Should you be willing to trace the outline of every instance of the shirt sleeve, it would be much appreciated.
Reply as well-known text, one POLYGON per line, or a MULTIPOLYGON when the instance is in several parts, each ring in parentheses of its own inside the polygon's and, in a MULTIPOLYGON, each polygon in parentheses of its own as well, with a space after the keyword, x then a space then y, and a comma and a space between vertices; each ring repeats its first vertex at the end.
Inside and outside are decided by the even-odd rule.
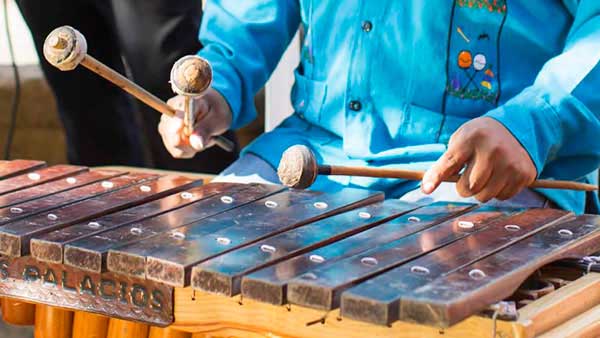
POLYGON ((568 179, 579 179, 598 168, 600 161, 600 97, 597 93, 600 83, 600 68, 598 64, 600 57, 600 1, 579 1, 577 5, 572 6, 575 16, 562 53, 547 61, 538 75, 533 85, 527 88, 503 105, 489 112, 485 116, 493 118, 503 124, 527 150, 537 169, 538 176, 568 179))
POLYGON ((198 54, 209 61, 213 68, 213 88, 222 94, 230 106, 233 115, 232 128, 237 129, 252 121, 256 116, 253 98, 264 85, 299 27, 300 19, 299 5, 297 0, 254 0, 250 1, 230 0, 212 0, 206 2, 200 33, 200 41, 204 47, 198 54))

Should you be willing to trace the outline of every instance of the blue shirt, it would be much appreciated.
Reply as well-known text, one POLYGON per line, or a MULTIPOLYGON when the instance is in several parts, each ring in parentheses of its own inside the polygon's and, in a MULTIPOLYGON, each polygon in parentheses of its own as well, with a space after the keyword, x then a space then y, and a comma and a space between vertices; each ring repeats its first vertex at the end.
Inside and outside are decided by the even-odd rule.
MULTIPOLYGON (((600 95, 596 92, 600 83, 600 0, 429 0, 425 1, 367 0, 212 0, 207 2, 200 37, 204 47, 198 54, 212 62, 214 70, 213 87, 225 96, 233 112, 233 128, 239 128, 256 118, 253 96, 266 82, 300 24, 305 32, 300 64, 296 71, 292 99, 296 113, 273 131, 262 135, 245 150, 263 158, 276 167, 283 151, 293 144, 308 144, 323 163, 427 169, 445 150, 450 136, 462 124, 475 117, 488 116, 501 122, 525 148, 536 166, 539 177, 575 180, 596 184, 600 153, 600 95)), ((313 188, 330 190, 349 185, 386 191, 389 196, 398 196, 416 187, 418 183, 398 180, 332 176, 319 178, 313 188)), ((586 196, 583 192, 551 190, 540 190, 561 207, 579 213, 584 211, 586 196)), ((597 206, 597 197, 590 195, 588 199, 597 206)))

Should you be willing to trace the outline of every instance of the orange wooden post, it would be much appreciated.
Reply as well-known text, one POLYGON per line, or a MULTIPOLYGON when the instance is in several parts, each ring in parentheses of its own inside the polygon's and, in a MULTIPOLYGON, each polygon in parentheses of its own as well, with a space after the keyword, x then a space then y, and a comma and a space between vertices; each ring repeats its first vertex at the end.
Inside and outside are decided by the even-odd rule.
POLYGON ((73 323, 73 329, 72 338, 106 338, 108 331, 109 322, 109 318, 104 316, 99 315, 85 312, 77 311, 79 312, 75 312, 73 323))
POLYGON ((108 331, 107 338, 148 338, 149 329, 149 325, 118 319, 110 319, 108 331))
POLYGON ((36 306, 35 323, 34 338, 71 338, 72 334, 73 312, 66 310, 45 305, 38 304, 36 306))
POLYGON ((35 319, 35 305, 33 304, 7 298, 2 299, 2 319, 7 323, 13 325, 25 326, 34 325, 35 319))

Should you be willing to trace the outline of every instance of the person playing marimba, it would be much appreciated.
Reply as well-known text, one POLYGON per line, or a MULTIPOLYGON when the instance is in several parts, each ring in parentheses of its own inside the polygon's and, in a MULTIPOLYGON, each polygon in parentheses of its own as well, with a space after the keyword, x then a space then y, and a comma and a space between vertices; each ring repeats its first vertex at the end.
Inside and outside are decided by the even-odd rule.
MULTIPOLYGON (((197 118, 194 132, 188 139, 182 136, 182 119, 163 116, 159 129, 166 147, 174 157, 188 157, 211 146, 211 137, 246 124, 256 117, 253 96, 263 86, 300 25, 304 34, 301 61, 296 71, 292 99, 295 113, 274 130, 261 136, 244 150, 243 156, 219 176, 217 180, 257 180, 277 182, 276 168, 284 150, 295 144, 307 145, 319 160, 332 164, 406 168, 427 170, 422 182, 340 176, 319 177, 313 187, 320 190, 334 190, 345 185, 386 191, 387 196, 413 200, 428 198, 448 200, 467 198, 532 207, 550 204, 579 213, 597 211, 598 195, 576 191, 524 189, 536 178, 568 179, 597 184, 597 169, 600 162, 600 101, 595 89, 599 85, 600 35, 600 2, 523 0, 392 1, 272 0, 253 1, 213 0, 207 2, 200 38, 204 48, 198 53, 212 64, 214 75, 213 89, 196 101, 197 118), (456 184, 439 183, 462 171, 462 176, 456 184)), ((183 98, 177 97, 169 102, 181 110, 183 98)))

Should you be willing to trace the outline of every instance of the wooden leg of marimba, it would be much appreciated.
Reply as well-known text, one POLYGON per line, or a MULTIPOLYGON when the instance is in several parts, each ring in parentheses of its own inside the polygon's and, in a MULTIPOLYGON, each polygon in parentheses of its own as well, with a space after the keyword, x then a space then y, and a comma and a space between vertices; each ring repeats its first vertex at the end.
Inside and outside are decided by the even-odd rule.
POLYGON ((2 319, 7 323, 13 325, 18 325, 23 326, 30 325, 34 325, 35 319, 35 305, 33 304, 7 298, 2 299, 2 319))
POLYGON ((148 338, 149 329, 149 325, 134 322, 117 319, 111 319, 109 323, 109 327, 108 331, 107 338, 148 338))
POLYGON ((193 336, 189 333, 185 332, 176 330, 169 328, 165 328, 151 327, 150 329, 149 338, 190 338, 193 336))
POLYGON ((107 317, 90 313, 78 311, 79 312, 75 312, 73 323, 73 333, 72 338, 106 338, 108 330, 109 322, 109 318, 107 317))
POLYGON ((38 304, 36 306, 35 323, 34 338, 71 338, 72 333, 73 313, 72 311, 61 309, 45 305, 38 304))

